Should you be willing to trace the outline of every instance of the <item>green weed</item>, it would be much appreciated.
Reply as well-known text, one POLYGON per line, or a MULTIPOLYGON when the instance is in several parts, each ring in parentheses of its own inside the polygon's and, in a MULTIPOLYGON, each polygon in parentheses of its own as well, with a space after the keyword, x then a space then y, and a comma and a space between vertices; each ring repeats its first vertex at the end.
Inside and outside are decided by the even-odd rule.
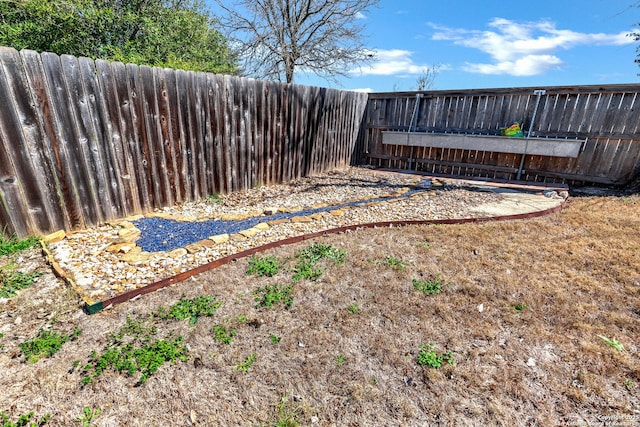
MULTIPOLYGON (((117 333, 110 333, 109 336, 110 341, 117 343, 124 342, 125 338, 144 341, 146 342, 152 340, 157 333, 157 329, 154 325, 147 322, 144 319, 140 318, 135 319, 128 316, 125 324, 119 329, 117 333)), ((148 321, 151 321, 151 316, 148 321)))
POLYGON ((83 368, 82 384, 86 385, 100 377, 102 373, 108 369, 131 376, 141 374, 138 383, 142 384, 166 362, 186 361, 187 357, 182 337, 158 339, 157 334, 157 329, 143 320, 127 318, 127 323, 116 333, 109 334, 109 341, 101 353, 94 351, 90 355, 88 363, 83 368))
POLYGON ((90 407, 83 407, 83 414, 77 418, 77 421, 82 424, 83 427, 88 427, 92 424, 90 423, 103 411, 99 408, 94 409, 90 407))
POLYGON ((385 265, 392 268, 400 271, 404 270, 409 263, 399 258, 391 256, 387 256, 383 262, 385 265))
POLYGON ((431 246, 429 242, 420 242, 416 245, 426 250, 430 250, 431 248, 431 246))
POLYGON ((250 275, 255 274, 261 277, 265 276, 272 277, 278 273, 283 264, 277 257, 273 256, 256 257, 255 255, 250 258, 249 262, 249 267, 246 272, 246 273, 250 275))
POLYGON ((342 249, 336 248, 332 246, 319 243, 315 243, 297 253, 297 257, 306 260, 310 263, 314 264, 323 259, 328 259, 333 261, 334 265, 342 264, 345 261, 347 253, 342 249))
POLYGON ((270 337, 269 337, 272 344, 279 344, 281 340, 281 337, 277 336, 273 334, 270 334, 270 337))
POLYGON ((256 353, 251 353, 244 361, 237 365, 236 370, 240 372, 247 373, 248 371, 253 365, 255 361, 256 357, 256 353))
POLYGON ((426 294, 431 295, 440 293, 442 290, 442 286, 447 285, 443 281, 439 274, 433 279, 427 280, 420 280, 414 279, 412 283, 415 289, 420 291, 426 294))
POLYGON ((57 332, 52 332, 48 330, 40 329, 36 337, 19 344, 19 347, 26 358, 26 362, 30 364, 35 363, 43 357, 51 357, 61 349, 63 344, 70 340, 74 340, 81 334, 81 330, 76 327, 71 335, 64 335, 57 332))
POLYGON ((293 282, 297 283, 304 279, 314 281, 318 279, 324 272, 324 269, 317 267, 312 263, 306 260, 301 260, 295 267, 294 271, 296 271, 292 277, 293 282))
POLYGON ((345 358, 344 354, 341 354, 336 358, 335 363, 338 367, 346 362, 346 358, 345 358))
POLYGON ((214 325, 213 330, 214 336, 216 340, 223 343, 228 344, 232 342, 233 338, 236 334, 236 330, 231 330, 221 325, 214 325))
POLYGON ((515 305, 514 308, 515 311, 520 312, 524 311, 527 307, 527 305, 523 303, 519 303, 515 305))
POLYGON ((41 238, 33 236, 24 239, 20 239, 15 235, 7 236, 5 235, 6 227, 0 234, 0 256, 4 255, 8 255, 22 251, 30 248, 39 244, 41 238))
POLYGON ((34 412, 30 412, 26 414, 20 415, 16 421, 14 422, 11 421, 9 416, 3 412, 0 412, 0 427, 39 427, 45 425, 47 421, 51 418, 51 414, 47 413, 42 418, 33 420, 34 412))
POLYGON ((335 266, 336 265, 344 263, 347 253, 342 249, 336 248, 332 246, 319 243, 315 243, 301 250, 296 255, 298 261, 294 268, 294 274, 292 277, 293 282, 296 283, 304 279, 315 281, 324 273, 325 269, 315 265, 323 259, 331 260, 335 266))
POLYGON ((32 286, 36 278, 41 276, 44 274, 39 272, 25 273, 18 271, 9 271, 5 269, 0 269, 0 298, 9 298, 15 296, 20 290, 28 288, 32 286))
POLYGON ((628 378, 626 378, 625 381, 625 388, 629 391, 631 391, 633 389, 634 385, 632 381, 628 378))
POLYGON ((613 339, 610 339, 606 337, 601 335, 596 335, 600 338, 611 347, 619 351, 623 351, 624 349, 623 345, 614 337, 613 339))
POLYGON ((124 373, 131 376, 142 373, 138 383, 143 383, 167 361, 174 362, 178 360, 186 361, 186 349, 182 342, 182 336, 171 340, 158 340, 136 347, 132 344, 127 344, 121 347, 110 347, 102 355, 92 351, 89 362, 85 367, 86 376, 81 381, 85 385, 98 378, 108 367, 119 373, 124 373))
POLYGON ((216 300, 217 296, 199 296, 193 299, 187 299, 183 296, 180 301, 170 307, 168 311, 163 307, 158 308, 159 317, 164 319, 173 318, 181 320, 188 319, 191 325, 197 323, 199 317, 204 316, 213 316, 222 303, 216 300))
POLYGON ((219 194, 215 193, 213 194, 212 194, 207 197, 207 201, 208 203, 217 204, 221 205, 224 204, 224 200, 223 199, 219 194))
POLYGON ((257 303, 256 308, 264 307, 269 308, 281 302, 287 307, 292 307, 294 297, 292 296, 293 286, 277 285, 267 286, 264 288, 258 288, 255 294, 255 300, 257 303))
POLYGON ((423 344, 420 347, 421 350, 417 357, 417 363, 422 366, 426 366, 434 368, 440 368, 444 362, 448 362, 451 366, 455 364, 451 350, 445 353, 438 354, 434 349, 435 345, 430 343, 428 347, 423 344))
POLYGON ((276 419, 273 425, 275 427, 298 427, 299 423, 295 419, 299 412, 289 406, 288 401, 288 396, 284 396, 280 401, 276 408, 277 410, 276 419))
POLYGON ((348 311, 353 314, 358 314, 359 310, 359 309, 358 305, 354 303, 354 304, 349 305, 347 308, 348 311))

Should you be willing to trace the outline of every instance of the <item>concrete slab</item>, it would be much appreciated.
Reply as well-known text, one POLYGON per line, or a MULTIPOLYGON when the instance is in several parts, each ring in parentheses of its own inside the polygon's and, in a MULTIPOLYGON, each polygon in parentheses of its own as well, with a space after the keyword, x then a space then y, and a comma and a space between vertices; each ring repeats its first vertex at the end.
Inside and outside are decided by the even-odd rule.
POLYGON ((376 169, 374 173, 385 174, 400 174, 408 176, 415 176, 421 179, 437 180, 451 185, 469 187, 502 195, 502 201, 485 204, 471 209, 472 212, 477 212, 487 217, 534 213, 555 208, 561 205, 567 199, 559 194, 568 195, 568 186, 564 184, 551 184, 516 181, 491 181, 479 179, 467 179, 429 175, 421 172, 390 169, 376 169))
POLYGON ((493 192, 501 194, 502 200, 498 202, 490 203, 478 206, 470 209, 473 212, 481 213, 484 216, 500 216, 531 213, 543 211, 558 207, 564 202, 564 198, 559 196, 555 196, 548 197, 543 194, 507 189, 495 189, 493 192))

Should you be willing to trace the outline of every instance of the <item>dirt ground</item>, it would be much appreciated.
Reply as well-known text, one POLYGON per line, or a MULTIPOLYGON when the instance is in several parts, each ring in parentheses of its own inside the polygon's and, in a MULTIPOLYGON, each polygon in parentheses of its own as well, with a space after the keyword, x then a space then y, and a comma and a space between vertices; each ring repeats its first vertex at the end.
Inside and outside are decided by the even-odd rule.
POLYGON ((315 242, 343 249, 348 254, 343 265, 324 264, 325 271, 316 281, 306 280, 293 284, 293 305, 256 308, 255 291, 266 286, 292 284, 292 271, 285 268, 273 277, 247 276, 248 260, 241 260, 163 290, 90 316, 82 313, 78 297, 47 270, 37 249, 0 260, 0 266, 13 262, 26 271, 45 271, 33 287, 0 304, 0 409, 13 419, 32 410, 38 417, 48 413, 50 426, 82 425, 84 408, 101 411, 90 425, 125 426, 314 426, 489 426, 640 425, 640 196, 622 197, 574 197, 563 212, 538 219, 498 223, 371 229, 330 236, 265 252, 293 266, 295 253, 315 242), (82 367, 130 318, 156 327, 158 336, 183 336, 188 360, 164 364, 145 382, 108 370, 90 384, 82 386, 82 367), (51 357, 27 364, 18 345, 43 328, 69 333, 78 327, 83 333, 51 357), (196 324, 154 316, 159 307, 169 307, 181 298, 192 298, 214 294, 222 304, 212 317, 201 317, 196 324), (441 354, 450 351, 455 363, 433 368, 417 364, 422 344, 441 354), (446 284, 441 293, 429 296, 415 289, 412 282, 440 276, 446 284), (237 332, 229 344, 214 339, 213 326, 222 325, 237 332), (598 335, 618 341, 625 349, 617 350, 598 335), (253 365, 245 363, 255 354, 253 365))

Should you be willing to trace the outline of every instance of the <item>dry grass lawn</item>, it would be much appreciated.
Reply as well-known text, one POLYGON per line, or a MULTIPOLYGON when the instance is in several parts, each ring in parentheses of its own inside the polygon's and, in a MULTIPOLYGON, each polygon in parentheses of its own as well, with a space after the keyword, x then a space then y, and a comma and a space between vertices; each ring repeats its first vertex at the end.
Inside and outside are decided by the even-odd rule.
MULTIPOLYGON (((517 426, 592 425, 605 417, 640 426, 640 196, 572 198, 565 211, 544 218, 513 222, 362 230, 284 247, 264 253, 288 262, 275 277, 247 276, 248 260, 240 260, 172 287, 91 316, 83 314, 74 295, 49 273, 37 279, 36 286, 0 305, 0 408, 14 420, 22 413, 52 414, 46 425, 82 425, 83 408, 101 409, 91 425, 118 426, 298 426, 424 426, 517 426), (129 376, 108 370, 87 386, 81 386, 82 369, 93 351, 101 352, 127 320, 157 327, 157 337, 182 336, 187 349, 187 360, 164 364, 144 383, 138 384, 139 375, 129 376), (293 284, 293 305, 256 308, 254 293, 261 287, 290 284, 295 254, 315 241, 347 252, 344 264, 321 263, 326 270, 316 281, 306 280, 293 284), (18 345, 45 327, 69 334, 76 326, 83 331, 77 340, 67 342, 56 355, 27 364, 18 345), (163 319, 154 314, 180 300, 214 294, 222 304, 212 317, 201 317, 193 326, 186 320, 163 319), (450 351, 455 364, 432 368, 416 363, 423 343, 440 354, 450 351), (413 280, 430 280, 439 275, 446 284, 439 294, 427 295, 413 288, 413 280), (212 330, 215 324, 237 332, 229 344, 216 340, 212 330), (599 337, 615 338, 625 349, 617 350, 599 337)), ((37 266, 38 253, 26 254, 15 262, 37 266)))

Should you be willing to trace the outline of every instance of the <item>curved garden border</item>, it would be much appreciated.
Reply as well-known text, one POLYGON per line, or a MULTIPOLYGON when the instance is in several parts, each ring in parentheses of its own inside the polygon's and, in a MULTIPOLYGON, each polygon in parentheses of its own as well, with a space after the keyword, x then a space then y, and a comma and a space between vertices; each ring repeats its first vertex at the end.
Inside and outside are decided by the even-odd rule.
MULTIPOLYGON (((346 231, 370 228, 377 228, 396 227, 412 225, 455 224, 487 222, 524 219, 540 217, 559 212, 565 207, 567 200, 555 207, 540 211, 518 214, 488 217, 432 220, 417 220, 377 222, 344 226, 289 238, 256 247, 211 261, 192 269, 167 278, 162 279, 140 288, 129 291, 93 304, 86 303, 84 308, 87 314, 94 314, 110 306, 128 301, 134 298, 172 285, 183 281, 195 275, 209 271, 232 262, 272 248, 296 243, 330 234, 342 233, 346 231)), ((60 275, 59 271, 53 266, 56 273, 60 275)), ((50 256, 49 252, 45 247, 45 252, 50 256)), ((66 276, 62 273, 62 277, 66 280, 66 276)))

